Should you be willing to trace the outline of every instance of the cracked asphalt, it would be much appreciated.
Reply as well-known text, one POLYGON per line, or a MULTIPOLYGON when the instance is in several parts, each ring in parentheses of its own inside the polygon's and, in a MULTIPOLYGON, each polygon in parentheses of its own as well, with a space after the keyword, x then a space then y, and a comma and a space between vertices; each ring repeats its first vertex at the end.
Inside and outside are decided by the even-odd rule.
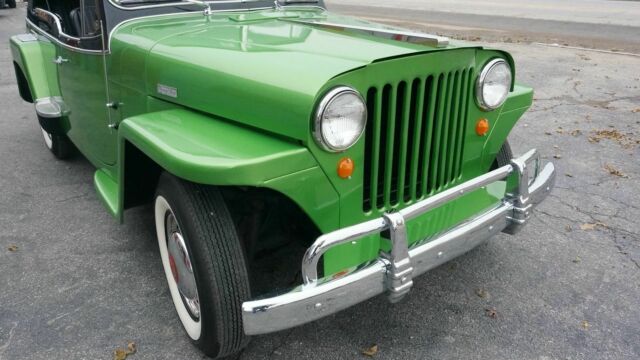
MULTIPOLYGON (((535 147, 558 167, 557 188, 535 212, 530 224, 516 236, 500 235, 471 252, 416 279, 413 292, 399 304, 390 305, 384 297, 375 298, 328 318, 288 331, 255 338, 240 359, 364 359, 363 350, 376 343, 380 349, 373 359, 640 359, 640 57, 618 55, 526 44, 490 43, 494 47, 510 51, 516 59, 518 81, 536 88, 534 105, 518 124, 509 138, 516 155, 535 147)), ((103 208, 93 189, 91 164, 79 157, 67 162, 56 161, 45 149, 32 106, 19 100, 8 49, 8 37, 23 30, 22 10, 1 10, 0 15, 0 243, 0 359, 112 359, 112 351, 134 340, 139 350, 131 359, 197 359, 203 356, 190 344, 181 328, 165 284, 148 207, 128 211, 125 225, 118 225, 103 208)))

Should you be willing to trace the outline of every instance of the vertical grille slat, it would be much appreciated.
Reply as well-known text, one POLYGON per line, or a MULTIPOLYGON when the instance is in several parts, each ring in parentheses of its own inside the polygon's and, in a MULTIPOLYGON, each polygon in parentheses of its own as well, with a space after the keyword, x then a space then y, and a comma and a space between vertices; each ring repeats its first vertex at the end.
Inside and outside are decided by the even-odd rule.
MULTIPOLYGON (((428 193, 431 194, 436 190, 437 186, 438 175, 437 171, 440 159, 440 155, 441 151, 440 146, 442 139, 443 121, 435 121, 435 127, 432 133, 430 159, 428 189, 428 193)), ((443 120, 446 113, 445 109, 447 101, 446 100, 446 95, 448 91, 449 75, 444 75, 441 79, 437 93, 437 98, 436 102, 437 110, 437 120, 443 120)))
POLYGON ((465 136, 473 72, 472 67, 391 82, 379 87, 371 87, 367 93, 368 124, 365 133, 365 152, 363 206, 364 212, 383 211, 419 200, 452 185, 461 177, 465 136))
POLYGON ((449 141, 450 125, 453 120, 452 113, 454 112, 455 106, 454 90, 458 79, 457 72, 453 72, 449 74, 447 91, 445 98, 445 106, 444 121, 440 123, 442 126, 440 136, 442 144, 441 144, 440 149, 439 160, 437 172, 438 174, 436 184, 436 191, 439 191, 445 184, 446 163, 448 156, 449 147, 450 142, 449 141))
POLYGON ((422 186, 421 197, 427 196, 429 189, 429 168, 431 161, 431 156, 432 136, 434 129, 434 122, 436 114, 436 110, 438 97, 435 95, 440 87, 443 78, 442 74, 438 77, 432 78, 432 82, 428 96, 428 109, 425 115, 425 135, 423 147, 424 147, 423 153, 422 172, 421 174, 422 178, 422 186))
POLYGON ((383 192, 384 206, 386 208, 391 208, 391 198, 393 174, 393 168, 395 143, 395 133, 396 123, 395 118, 397 111, 397 96, 398 86, 390 87, 390 94, 388 102, 389 106, 388 111, 384 114, 386 123, 386 133, 384 137, 387 140, 384 148, 385 154, 384 181, 384 188, 383 192))
POLYGON ((397 177, 398 177, 396 189, 397 189, 397 201, 393 203, 395 205, 404 199, 406 175, 406 171, 408 148, 410 146, 409 135, 409 130, 411 118, 411 102, 413 95, 413 86, 403 82, 404 91, 402 101, 398 102, 398 107, 402 106, 402 111, 399 117, 401 120, 401 135, 400 139, 402 139, 399 149, 400 150, 399 159, 397 166, 397 177))
POLYGON ((461 86, 464 76, 464 71, 462 72, 456 72, 456 76, 455 87, 454 86, 452 101, 454 106, 449 124, 449 136, 446 157, 445 171, 442 175, 446 181, 445 186, 455 178, 453 174, 454 164, 453 164, 456 146, 456 138, 459 119, 459 113, 463 105, 461 101, 461 86))
POLYGON ((471 93, 473 89, 473 68, 468 69, 463 90, 463 95, 462 97, 463 105, 459 122, 460 123, 457 138, 454 163, 454 171, 456 179, 460 178, 463 172, 461 172, 464 147, 464 139, 466 135, 466 123, 468 115, 468 109, 470 100, 472 97, 471 93))
POLYGON ((420 196, 418 193, 421 181, 419 183, 419 172, 422 168, 418 166, 421 159, 421 137, 424 118, 423 113, 425 104, 423 100, 425 96, 425 90, 430 78, 423 80, 418 78, 414 83, 415 85, 417 81, 417 89, 413 92, 415 102, 413 116, 414 116, 413 121, 414 121, 413 132, 410 131, 409 136, 413 136, 411 161, 410 166, 410 190, 409 199, 405 199, 405 201, 418 198, 420 196))

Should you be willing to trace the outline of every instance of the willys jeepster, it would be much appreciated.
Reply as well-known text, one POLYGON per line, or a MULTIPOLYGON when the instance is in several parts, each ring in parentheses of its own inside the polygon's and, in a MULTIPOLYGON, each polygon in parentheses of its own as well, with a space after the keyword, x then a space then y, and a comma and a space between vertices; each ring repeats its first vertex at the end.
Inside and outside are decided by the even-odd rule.
POLYGON ((395 303, 410 292, 414 277, 464 253, 500 232, 515 234, 554 185, 555 173, 552 163, 543 166, 535 149, 513 159, 506 137, 532 101, 532 89, 514 83, 514 61, 508 53, 428 34, 395 28, 328 12, 322 1, 248 0, 203 1, 153 0, 29 0, 27 10, 27 33, 11 37, 11 48, 20 96, 34 105, 46 146, 60 159, 77 150, 97 168, 94 178, 96 192, 114 218, 123 221, 126 209, 146 204, 153 210, 160 254, 172 300, 188 336, 208 356, 221 357, 238 353, 252 336, 290 328, 327 316, 384 292, 395 303))

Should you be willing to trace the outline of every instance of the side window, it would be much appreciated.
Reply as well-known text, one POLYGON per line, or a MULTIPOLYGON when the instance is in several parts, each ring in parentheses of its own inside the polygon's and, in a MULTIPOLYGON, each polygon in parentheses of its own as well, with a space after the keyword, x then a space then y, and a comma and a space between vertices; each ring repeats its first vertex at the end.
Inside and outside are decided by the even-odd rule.
POLYGON ((101 0, 32 0, 29 5, 28 16, 31 21, 39 28, 66 44, 75 47, 92 50, 102 50, 102 23, 101 0))

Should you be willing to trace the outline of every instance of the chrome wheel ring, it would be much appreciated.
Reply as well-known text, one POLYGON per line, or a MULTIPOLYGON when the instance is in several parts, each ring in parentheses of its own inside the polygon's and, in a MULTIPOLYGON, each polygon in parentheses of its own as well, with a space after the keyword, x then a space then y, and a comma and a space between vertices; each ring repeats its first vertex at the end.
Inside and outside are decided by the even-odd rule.
POLYGON ((171 272, 176 283, 183 302, 193 320, 198 320, 200 316, 200 305, 196 282, 191 262, 191 258, 182 234, 175 217, 171 210, 168 210, 165 215, 165 231, 169 261, 171 272))
POLYGON ((180 243, 185 244, 180 228, 173 211, 167 200, 162 196, 157 196, 155 202, 155 207, 154 211, 158 243, 165 274, 173 303, 179 318, 190 338, 195 341, 199 340, 202 334, 202 324, 200 302, 195 291, 196 297, 192 298, 193 294, 189 292, 189 287, 185 281, 181 288, 176 280, 176 276, 185 278, 192 277, 193 283, 195 284, 193 273, 185 269, 186 273, 181 274, 178 267, 180 260, 186 269, 188 269, 187 263, 180 258, 184 253, 191 264, 188 249, 185 245, 182 251, 180 243), (188 299, 198 301, 191 301, 191 307, 188 303, 188 299), (173 249, 170 253, 169 247, 170 243, 173 249), (180 235, 173 236, 174 232, 180 235), (173 256, 173 261, 169 260, 173 256), (167 223, 170 220, 172 224, 167 223), (196 313, 198 317, 194 317, 196 313))

